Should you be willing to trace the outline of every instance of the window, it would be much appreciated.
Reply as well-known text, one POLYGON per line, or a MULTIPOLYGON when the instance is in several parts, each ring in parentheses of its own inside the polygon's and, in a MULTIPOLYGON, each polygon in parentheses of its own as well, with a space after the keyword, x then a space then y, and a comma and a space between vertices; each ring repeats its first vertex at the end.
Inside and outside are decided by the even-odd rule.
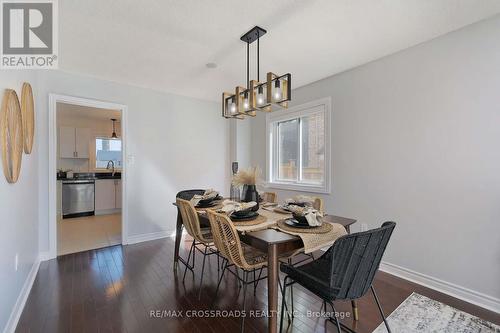
POLYGON ((268 181, 271 187, 304 191, 328 193, 330 189, 329 128, 330 99, 323 99, 285 110, 271 113, 267 115, 267 125, 268 133, 267 137, 268 147, 267 165, 268 169, 268 181))
POLYGON ((96 138, 96 144, 95 142, 96 152, 96 169, 106 169, 107 165, 110 160, 114 162, 115 169, 120 169, 122 166, 122 143, 121 139, 105 138, 96 138))

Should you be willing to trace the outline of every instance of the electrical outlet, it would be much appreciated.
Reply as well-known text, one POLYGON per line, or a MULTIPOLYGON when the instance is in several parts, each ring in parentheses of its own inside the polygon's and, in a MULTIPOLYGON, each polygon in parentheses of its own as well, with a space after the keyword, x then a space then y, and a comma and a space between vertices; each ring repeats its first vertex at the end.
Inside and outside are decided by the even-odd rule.
POLYGON ((15 257, 15 271, 19 270, 18 269, 18 254, 16 254, 15 257))
POLYGON ((362 233, 363 231, 367 231, 368 229, 368 225, 366 223, 362 223, 361 225, 361 229, 362 233))

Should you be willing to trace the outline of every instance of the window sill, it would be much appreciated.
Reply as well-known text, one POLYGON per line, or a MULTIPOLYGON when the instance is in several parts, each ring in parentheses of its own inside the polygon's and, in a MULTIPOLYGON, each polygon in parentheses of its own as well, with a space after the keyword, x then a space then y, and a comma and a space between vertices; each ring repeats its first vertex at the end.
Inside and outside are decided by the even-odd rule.
POLYGON ((265 187, 270 188, 277 189, 294 191, 303 192, 318 193, 325 194, 329 194, 332 192, 327 187, 311 185, 291 183, 269 182, 265 183, 265 187))

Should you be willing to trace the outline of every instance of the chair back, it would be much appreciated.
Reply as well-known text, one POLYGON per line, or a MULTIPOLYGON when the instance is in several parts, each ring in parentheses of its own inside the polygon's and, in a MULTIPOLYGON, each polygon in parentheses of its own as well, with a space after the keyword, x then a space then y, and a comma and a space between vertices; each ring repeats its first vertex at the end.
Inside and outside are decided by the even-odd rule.
POLYGON ((207 212, 211 226, 215 245, 221 255, 240 268, 246 269, 250 268, 244 256, 242 247, 239 236, 228 216, 209 209, 207 212))
POLYGON ((189 235, 195 239, 196 241, 204 243, 209 243, 213 241, 210 239, 206 239, 201 232, 200 223, 197 211, 193 205, 190 201, 179 198, 176 199, 177 206, 181 215, 183 224, 187 231, 189 235))
POLYGON ((338 290, 335 299, 355 299, 361 297, 368 291, 371 286, 385 250, 396 224, 395 222, 384 222, 380 228, 373 229, 368 231, 356 233, 344 236, 338 239, 334 244, 325 254, 332 262, 330 276, 330 288, 338 290))
POLYGON ((323 199, 319 197, 314 197, 313 205, 314 206, 312 207, 318 211, 323 212, 324 207, 323 203, 323 199))
POLYGON ((277 201, 277 194, 274 192, 264 192, 262 196, 262 199, 266 202, 272 203, 276 203, 277 201))
POLYGON ((203 195, 205 192, 205 190, 201 189, 192 189, 190 190, 184 190, 177 193, 176 198, 180 198, 186 200, 191 200, 194 196, 195 195, 203 195))

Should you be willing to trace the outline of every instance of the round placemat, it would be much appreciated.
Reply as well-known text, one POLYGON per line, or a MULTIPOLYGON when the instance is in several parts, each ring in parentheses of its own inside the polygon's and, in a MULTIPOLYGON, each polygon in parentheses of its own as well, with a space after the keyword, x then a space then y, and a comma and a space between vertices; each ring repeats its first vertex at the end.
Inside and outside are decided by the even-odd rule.
POLYGON ((241 222, 231 220, 235 226, 251 226, 263 223, 267 221, 267 217, 266 217, 262 215, 258 215, 254 220, 244 221, 239 221, 241 222))
POLYGON ((276 207, 273 211, 277 213, 284 214, 292 214, 291 212, 283 209, 284 208, 276 207))
POLYGON ((278 222, 278 227, 283 230, 286 231, 297 233, 309 233, 318 234, 327 233, 331 231, 333 227, 330 223, 323 223, 321 226, 313 228, 297 228, 291 227, 285 223, 285 220, 281 220, 279 221, 278 222))
POLYGON ((4 175, 9 183, 15 183, 18 179, 20 173, 23 149, 24 145, 21 110, 17 94, 14 90, 6 89, 4 94, 0 116, 0 138, 2 149, 2 159, 4 175))
POLYGON ((22 87, 21 100, 21 109, 23 129, 24 143, 24 151, 26 154, 30 154, 32 150, 34 134, 35 123, 34 114, 34 107, 33 94, 31 86, 29 83, 25 82, 22 87))

